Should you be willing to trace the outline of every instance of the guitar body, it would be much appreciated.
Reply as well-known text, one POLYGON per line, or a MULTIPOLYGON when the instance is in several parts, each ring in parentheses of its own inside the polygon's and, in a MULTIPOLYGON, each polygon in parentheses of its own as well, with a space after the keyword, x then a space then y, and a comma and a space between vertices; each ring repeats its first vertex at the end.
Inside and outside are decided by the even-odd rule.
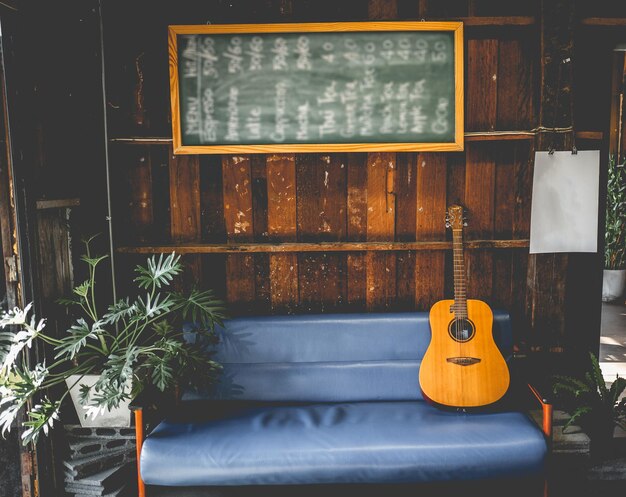
POLYGON ((467 318, 455 319, 454 308, 454 300, 445 300, 437 302, 431 309, 429 318, 432 334, 431 341, 420 366, 419 379, 423 394, 431 401, 441 405, 453 407, 477 407, 494 403, 506 393, 510 382, 508 367, 495 342, 492 335, 493 314, 488 305, 481 300, 466 300, 467 318))

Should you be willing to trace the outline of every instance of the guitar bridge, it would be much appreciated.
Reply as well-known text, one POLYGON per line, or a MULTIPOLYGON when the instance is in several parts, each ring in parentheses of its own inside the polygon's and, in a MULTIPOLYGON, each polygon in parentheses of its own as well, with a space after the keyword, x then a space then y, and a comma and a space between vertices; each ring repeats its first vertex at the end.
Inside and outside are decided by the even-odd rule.
POLYGON ((470 357, 465 356, 463 357, 455 357, 447 358, 446 361, 455 364, 462 366, 467 366, 475 364, 481 361, 481 359, 480 358, 470 357))

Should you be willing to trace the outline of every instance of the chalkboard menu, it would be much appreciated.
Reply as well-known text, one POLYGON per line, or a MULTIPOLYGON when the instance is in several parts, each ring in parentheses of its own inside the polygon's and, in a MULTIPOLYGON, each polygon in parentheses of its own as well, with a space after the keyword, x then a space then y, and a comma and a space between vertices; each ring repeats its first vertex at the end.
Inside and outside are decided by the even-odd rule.
POLYGON ((463 149, 462 23, 399 22, 170 26, 169 40, 174 153, 217 153, 418 150, 446 151, 463 149))

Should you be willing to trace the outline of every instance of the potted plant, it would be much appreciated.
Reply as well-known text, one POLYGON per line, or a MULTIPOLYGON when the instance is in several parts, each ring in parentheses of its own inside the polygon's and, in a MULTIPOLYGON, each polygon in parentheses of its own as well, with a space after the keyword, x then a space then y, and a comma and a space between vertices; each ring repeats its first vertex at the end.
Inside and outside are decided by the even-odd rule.
POLYGON ((590 368, 581 379, 567 376, 556 376, 553 391, 564 403, 565 410, 570 413, 570 417, 562 429, 565 430, 574 423, 579 424, 590 437, 592 454, 599 459, 610 454, 616 425, 626 430, 626 398, 619 399, 626 388, 626 379, 619 377, 607 388, 598 360, 594 354, 590 354, 591 363, 590 368))
POLYGON ((609 160, 607 188, 607 194, 605 236, 605 267, 603 275, 603 284, 602 299, 606 302, 618 299, 623 296, 626 285, 626 167, 625 163, 619 164, 612 155, 609 160))
POLYGON ((221 324, 224 317, 223 305, 210 290, 202 291, 194 289, 187 293, 175 292, 171 287, 174 277, 182 272, 180 257, 175 254, 148 257, 146 265, 135 267, 138 297, 120 299, 101 314, 96 304, 96 268, 107 257, 93 257, 90 253, 90 240, 85 241, 86 253, 82 258, 88 269, 88 279, 73 289, 73 296, 59 301, 77 312, 77 318, 64 336, 57 338, 45 334, 45 320, 36 318, 31 312, 32 304, 5 312, 0 319, 0 329, 13 325, 18 331, 0 331, 0 425, 3 433, 9 430, 21 407, 28 408, 23 443, 35 442, 41 432, 46 433, 58 417, 63 401, 75 388, 86 413, 92 416, 118 408, 149 385, 163 392, 178 386, 204 388, 212 384, 221 368, 206 351, 206 345, 217 341, 214 325, 221 324), (30 366, 24 353, 36 340, 54 348, 54 360, 30 366), (202 336, 203 340, 187 340, 183 331, 183 320, 196 323, 192 332, 202 336), (86 380, 87 375, 96 375, 92 381, 86 380), (62 392, 50 398, 48 392, 62 392))

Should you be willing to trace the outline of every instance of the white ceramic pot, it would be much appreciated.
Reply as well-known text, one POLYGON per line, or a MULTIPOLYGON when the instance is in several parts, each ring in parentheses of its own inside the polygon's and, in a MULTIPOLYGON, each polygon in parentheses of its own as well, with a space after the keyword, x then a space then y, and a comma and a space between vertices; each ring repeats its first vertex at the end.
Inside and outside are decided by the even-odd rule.
POLYGON ((80 375, 72 375, 65 380, 68 388, 82 427, 126 427, 130 426, 131 417, 129 408, 128 408, 130 401, 123 401, 117 408, 98 414, 95 418, 87 414, 87 410, 80 402, 80 384, 91 386, 97 382, 99 375, 86 375, 79 381, 80 375))
POLYGON ((616 300, 623 296, 626 288, 626 269, 618 270, 609 270, 605 269, 603 272, 603 278, 602 299, 604 302, 608 302, 616 300))

